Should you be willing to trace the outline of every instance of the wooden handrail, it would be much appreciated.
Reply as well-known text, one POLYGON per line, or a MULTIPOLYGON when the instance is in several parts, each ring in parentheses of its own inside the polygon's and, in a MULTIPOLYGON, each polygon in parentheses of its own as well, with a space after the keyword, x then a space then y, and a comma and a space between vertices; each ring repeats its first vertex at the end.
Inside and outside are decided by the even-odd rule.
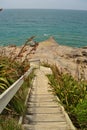
POLYGON ((1 113, 10 101, 14 96, 19 89, 23 83, 25 78, 27 78, 30 73, 31 73, 34 68, 34 67, 31 66, 27 72, 23 75, 14 83, 5 91, 0 95, 0 113, 1 113))

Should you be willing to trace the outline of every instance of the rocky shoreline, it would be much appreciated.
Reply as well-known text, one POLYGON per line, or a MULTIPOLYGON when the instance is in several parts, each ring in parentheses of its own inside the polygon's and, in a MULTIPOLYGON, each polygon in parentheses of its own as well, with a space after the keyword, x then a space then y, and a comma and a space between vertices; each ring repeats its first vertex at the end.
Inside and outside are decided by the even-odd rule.
POLYGON ((14 57, 20 58, 20 56, 23 61, 25 58, 25 56, 28 60, 33 59, 40 59, 41 62, 44 62, 56 65, 59 67, 60 71, 65 72, 67 72, 73 75, 73 77, 77 78, 78 80, 83 79, 81 80, 86 79, 87 79, 87 46, 80 48, 78 48, 66 46, 61 45, 56 42, 53 37, 51 37, 45 41, 41 42, 36 46, 33 46, 33 47, 29 45, 26 45, 23 49, 23 46, 20 46, 20 47, 13 45, 15 46, 1 47, 0 48, 0 54, 3 55, 10 56, 11 58, 14 57), (19 57, 18 54, 19 54, 22 49, 22 52, 19 57))

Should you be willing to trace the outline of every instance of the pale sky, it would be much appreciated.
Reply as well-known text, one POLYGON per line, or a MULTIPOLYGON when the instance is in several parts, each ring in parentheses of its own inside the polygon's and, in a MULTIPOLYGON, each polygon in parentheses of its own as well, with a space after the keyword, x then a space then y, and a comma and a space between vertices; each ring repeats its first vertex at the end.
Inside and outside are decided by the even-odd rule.
POLYGON ((87 10, 87 0, 0 0, 0 8, 25 8, 32 9, 30 8, 41 9, 68 9, 83 10, 87 10))

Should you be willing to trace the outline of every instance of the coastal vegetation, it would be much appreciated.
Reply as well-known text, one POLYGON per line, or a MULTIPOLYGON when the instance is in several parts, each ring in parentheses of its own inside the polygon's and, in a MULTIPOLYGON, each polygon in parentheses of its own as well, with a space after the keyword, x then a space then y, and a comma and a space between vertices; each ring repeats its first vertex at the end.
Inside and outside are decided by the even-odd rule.
POLYGON ((25 99, 26 101, 26 96, 28 92, 28 88, 29 89, 31 85, 32 79, 34 76, 34 74, 33 71, 25 81, 17 93, 7 106, 0 116, 0 130, 6 130, 4 129, 9 130, 23 130, 22 126, 18 124, 18 123, 20 116, 24 116, 22 115, 24 114, 26 110, 25 99))
MULTIPOLYGON (((18 128, 17 127, 19 128, 19 126, 16 126, 14 125, 16 124, 15 121, 20 115, 24 113, 25 108, 24 104, 27 92, 29 86, 27 84, 29 79, 26 79, 26 81, 17 93, 10 102, 2 113, 0 117, 0 124, 1 130, 7 129, 5 130, 10 130, 14 129, 13 130, 17 129, 18 128), (4 125, 5 124, 7 125, 4 125)), ((19 77, 25 73, 27 69, 25 68, 27 67, 31 66, 27 63, 26 62, 22 64, 22 63, 17 61, 11 62, 10 58, 9 58, 5 56, 1 56, 0 59, 0 94, 1 94, 15 82, 19 77)), ((17 130, 22 130, 20 129, 19 129, 17 130)))
MULTIPOLYGON (((11 55, 7 56, 6 57, 6 52, 4 52, 4 50, 1 51, 5 53, 0 53, 0 94, 1 94, 7 89, 18 79, 30 68, 30 64, 27 58, 27 55, 29 54, 26 54, 24 59, 22 60, 21 54, 22 54, 27 44, 32 38, 31 38, 26 41, 26 42, 20 50, 16 56, 14 56, 14 52, 11 52, 11 55)), ((0 116, 0 130, 22 130, 22 127, 17 123, 20 116, 23 115, 26 109, 25 102, 26 97, 29 87, 31 83, 31 79, 32 79, 34 75, 33 72, 32 72, 24 82, 20 89, 19 90, 9 103, 3 111, 1 115, 0 116)), ((30 51, 29 55, 31 53, 30 51)))
MULTIPOLYGON (((52 75, 48 75, 48 79, 49 77, 51 87, 53 94, 57 96, 60 100, 59 102, 62 104, 70 117, 74 125, 79 129, 86 130, 87 128, 87 81, 83 80, 78 81, 71 76, 71 75, 66 73, 66 74, 63 73, 59 71, 58 67, 54 65, 52 66, 50 66, 53 72, 53 74, 52 75)), ((46 66, 48 66, 47 64, 46 66)))

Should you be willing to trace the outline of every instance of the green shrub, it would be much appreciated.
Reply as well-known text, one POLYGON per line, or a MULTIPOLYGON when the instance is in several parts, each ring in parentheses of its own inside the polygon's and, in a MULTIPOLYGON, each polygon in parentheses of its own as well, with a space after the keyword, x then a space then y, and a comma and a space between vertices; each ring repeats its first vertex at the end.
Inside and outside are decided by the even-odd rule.
POLYGON ((53 75, 48 75, 48 79, 49 78, 52 90, 53 93, 58 96, 61 102, 67 111, 71 118, 74 122, 75 125, 77 120, 78 127, 82 127, 83 129, 83 126, 87 128, 87 101, 85 101, 85 100, 87 96, 87 81, 78 81, 73 78, 70 74, 66 74, 60 73, 57 67, 55 66, 53 66, 51 67, 53 71, 53 75), (86 107, 86 111, 85 109, 86 107))
POLYGON ((10 117, 9 118, 5 119, 7 118, 2 118, 2 120, 0 120, 0 130, 23 130, 21 125, 18 125, 18 122, 14 119, 10 117), (3 122, 3 120, 4 120, 4 121, 3 122))
POLYGON ((82 128, 86 128, 87 130, 87 99, 83 100, 82 102, 78 103, 75 109, 75 113, 77 117, 79 123, 81 127, 82 128))

